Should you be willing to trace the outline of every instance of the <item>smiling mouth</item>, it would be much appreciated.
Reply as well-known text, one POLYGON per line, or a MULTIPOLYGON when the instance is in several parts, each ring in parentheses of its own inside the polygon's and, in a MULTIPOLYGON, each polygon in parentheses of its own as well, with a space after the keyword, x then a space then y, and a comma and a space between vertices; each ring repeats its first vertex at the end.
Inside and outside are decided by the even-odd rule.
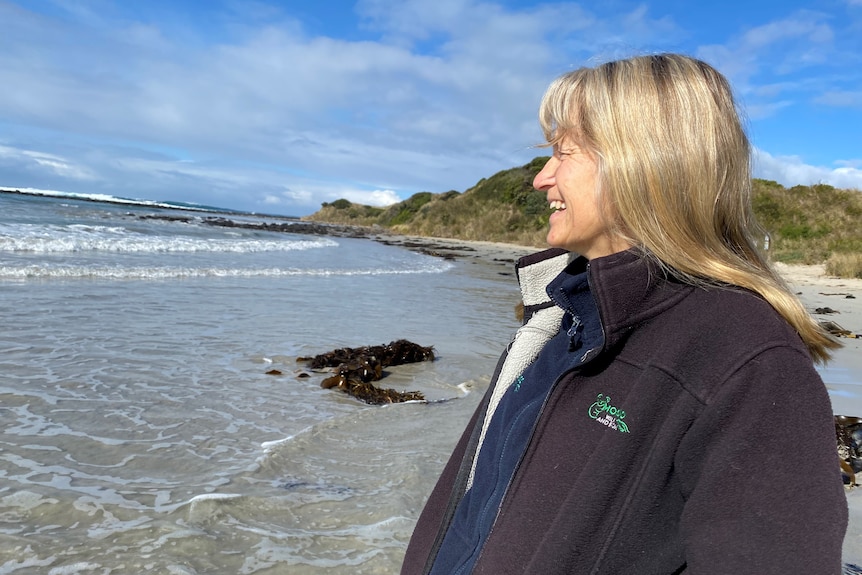
POLYGON ((566 204, 562 201, 556 200, 549 202, 549 208, 554 212, 561 211, 566 209, 566 204))

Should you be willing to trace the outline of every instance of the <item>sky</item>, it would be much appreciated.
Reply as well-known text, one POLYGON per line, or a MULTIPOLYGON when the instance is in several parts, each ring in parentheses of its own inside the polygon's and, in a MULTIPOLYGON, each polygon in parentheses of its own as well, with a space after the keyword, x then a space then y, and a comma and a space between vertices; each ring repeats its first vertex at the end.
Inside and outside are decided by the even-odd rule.
POLYGON ((0 0, 0 188, 32 188, 152 200, 188 202, 261 213, 303 216, 339 198, 370 205, 388 205, 420 192, 465 191, 483 178, 546 154, 536 112, 545 88, 556 76, 577 68, 619 58, 662 52, 681 52, 709 62, 730 78, 754 147, 754 176, 789 185, 820 183, 862 190, 862 0, 734 0, 693 2, 681 0, 574 2, 518 0, 260 0, 0 0))

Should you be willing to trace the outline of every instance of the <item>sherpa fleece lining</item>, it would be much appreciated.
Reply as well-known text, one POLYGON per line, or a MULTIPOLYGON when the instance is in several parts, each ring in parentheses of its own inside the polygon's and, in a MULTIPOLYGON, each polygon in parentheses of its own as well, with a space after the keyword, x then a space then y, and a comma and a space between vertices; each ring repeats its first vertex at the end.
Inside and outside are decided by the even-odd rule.
MULTIPOLYGON (((472 486, 479 453, 492 417, 504 394, 515 380, 536 358, 543 347, 558 332, 564 311, 555 305, 535 311, 526 323, 517 330, 510 345, 484 416, 478 446, 474 454, 471 468, 466 487, 468 491, 472 486)), ((546 291, 546 286, 566 268, 578 255, 570 252, 563 252, 558 256, 523 267, 516 268, 524 305, 528 307, 552 303, 546 291)))

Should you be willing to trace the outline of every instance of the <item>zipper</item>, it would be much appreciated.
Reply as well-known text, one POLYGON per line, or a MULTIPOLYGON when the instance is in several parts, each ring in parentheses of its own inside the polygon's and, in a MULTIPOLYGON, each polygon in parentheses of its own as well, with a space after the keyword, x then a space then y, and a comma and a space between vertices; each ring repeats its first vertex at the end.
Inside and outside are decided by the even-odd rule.
MULTIPOLYGON (((438 553, 446 533, 451 525, 452 519, 457 503, 453 503, 458 492, 458 503, 463 496, 468 478, 468 473, 465 467, 467 461, 472 462, 473 457, 477 456, 479 447, 473 443, 473 434, 478 444, 478 434, 482 424, 482 419, 479 419, 474 427, 463 458, 456 473, 451 492, 444 511, 444 520, 438 528, 431 549, 421 573, 427 575, 431 572, 438 553)), ((499 359, 491 380, 496 388, 499 383, 499 377, 502 366, 508 356, 512 341, 510 342, 499 359)), ((487 415, 487 403, 485 403, 485 410, 487 415)))
POLYGON ((565 370, 555 381, 544 400, 531 430, 530 436, 525 448, 518 461, 507 484, 503 495, 498 506, 493 523, 483 544, 482 549, 474 564, 474 568, 481 560, 485 550, 487 542, 491 537, 515 477, 520 469, 523 460, 533 441, 536 429, 540 420, 550 399, 553 395, 562 379, 570 373, 576 370, 581 365, 565 370))
MULTIPOLYGON (((485 543, 490 539, 506 501, 512 484, 533 441, 537 427, 548 404, 560 383, 565 377, 584 366, 595 357, 597 353, 590 357, 591 353, 598 350, 592 347, 583 354, 578 365, 570 368, 561 373, 554 382, 545 398, 534 422, 527 444, 518 461, 508 482, 495 515, 494 521, 489 531, 479 555, 474 563, 474 568, 481 561, 486 547, 485 543)), ((606 340, 605 331, 597 301, 596 306, 599 313, 599 325, 601 330, 602 346, 606 340)), ((592 289, 589 272, 591 263, 587 262, 587 282, 592 294, 592 289)), ((580 321, 578 317, 574 316, 576 320, 580 321)))

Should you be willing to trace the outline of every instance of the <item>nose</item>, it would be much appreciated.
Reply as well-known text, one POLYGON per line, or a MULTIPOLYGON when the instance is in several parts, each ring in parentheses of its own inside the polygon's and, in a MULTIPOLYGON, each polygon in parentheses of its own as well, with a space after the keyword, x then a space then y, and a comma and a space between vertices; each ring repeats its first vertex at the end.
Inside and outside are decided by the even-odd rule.
POLYGON ((540 171, 535 177, 533 181, 533 187, 539 191, 546 191, 555 185, 555 178, 556 168, 559 160, 552 156, 546 163, 540 171))

